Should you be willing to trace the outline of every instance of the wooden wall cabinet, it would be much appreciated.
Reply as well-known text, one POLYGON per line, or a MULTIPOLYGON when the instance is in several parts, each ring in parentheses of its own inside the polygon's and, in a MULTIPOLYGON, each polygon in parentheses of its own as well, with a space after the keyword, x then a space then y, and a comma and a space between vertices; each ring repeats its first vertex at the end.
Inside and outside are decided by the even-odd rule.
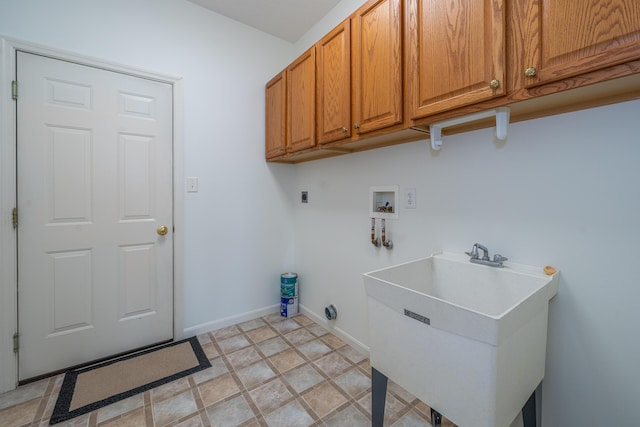
POLYGON ((286 94, 286 72, 282 71, 266 84, 266 109, 265 132, 266 139, 265 144, 265 158, 270 159, 284 155, 286 151, 286 119, 287 121, 286 106, 287 101, 286 94))
POLYGON ((315 127, 316 95, 316 75, 315 46, 313 46, 286 68, 287 95, 287 152, 290 153, 316 147, 315 127))
POLYGON ((505 94, 505 0, 458 0, 452 1, 430 0, 407 0, 406 25, 407 108, 410 119, 420 118, 500 96, 505 94))
MULTIPOLYGON (((293 163, 428 138, 429 125, 433 122, 507 105, 511 107, 511 122, 640 98, 640 0, 369 0, 353 14, 267 84, 266 153, 267 160, 293 163)), ((489 119, 447 129, 449 133, 471 130, 496 124, 489 119)))
POLYGON ((369 0, 350 17, 328 34, 316 45, 318 66, 317 76, 318 82, 318 111, 317 117, 319 140, 321 144, 344 140, 359 139, 360 135, 385 129, 403 123, 403 27, 402 23, 403 9, 403 0, 369 0))
POLYGON ((404 0, 369 0, 351 16, 352 34, 352 87, 353 125, 356 134, 362 134, 403 123, 403 6, 404 0))
POLYGON ((530 4, 524 29, 525 56, 524 63, 518 72, 525 73, 525 87, 531 87, 572 77, 629 61, 640 59, 640 0, 583 0, 577 1, 555 0, 539 0, 530 4))
POLYGON ((317 86, 317 117, 318 139, 320 145, 350 138, 352 134, 351 129, 351 43, 350 20, 347 19, 323 38, 316 44, 317 66, 316 70, 317 86))

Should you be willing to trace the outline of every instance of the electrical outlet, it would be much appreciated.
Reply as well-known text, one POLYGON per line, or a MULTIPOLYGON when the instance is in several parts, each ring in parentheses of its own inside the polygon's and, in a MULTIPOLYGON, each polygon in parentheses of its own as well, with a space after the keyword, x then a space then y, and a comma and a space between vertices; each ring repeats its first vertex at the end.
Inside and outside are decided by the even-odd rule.
POLYGON ((416 207, 416 189, 414 188, 405 188, 404 195, 404 205, 405 209, 415 209, 416 207))

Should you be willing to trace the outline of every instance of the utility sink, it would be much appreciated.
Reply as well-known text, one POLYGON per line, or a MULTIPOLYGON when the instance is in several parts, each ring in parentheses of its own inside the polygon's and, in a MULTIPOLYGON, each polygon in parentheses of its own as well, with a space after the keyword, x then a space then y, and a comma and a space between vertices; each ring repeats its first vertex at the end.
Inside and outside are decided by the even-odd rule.
POLYGON ((546 275, 541 267, 534 267, 507 262, 500 268, 470 263, 465 254, 437 253, 432 256, 364 274, 364 281, 368 302, 370 329, 370 365, 461 427, 508 427, 517 416, 544 376, 548 311, 549 300, 558 292, 558 274, 546 275))

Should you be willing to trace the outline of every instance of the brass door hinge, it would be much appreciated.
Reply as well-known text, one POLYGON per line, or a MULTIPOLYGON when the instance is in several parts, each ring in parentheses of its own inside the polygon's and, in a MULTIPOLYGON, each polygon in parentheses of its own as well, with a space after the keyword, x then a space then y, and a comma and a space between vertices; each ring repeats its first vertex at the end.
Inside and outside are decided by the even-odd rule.
POLYGON ((16 229, 18 225, 18 212, 17 207, 14 207, 12 213, 12 220, 13 228, 16 229))
POLYGON ((19 334, 16 332, 13 336, 13 352, 17 354, 19 350, 19 334))
POLYGON ((17 100, 18 96, 18 85, 16 80, 13 80, 11 83, 11 90, 12 98, 13 100, 17 100))

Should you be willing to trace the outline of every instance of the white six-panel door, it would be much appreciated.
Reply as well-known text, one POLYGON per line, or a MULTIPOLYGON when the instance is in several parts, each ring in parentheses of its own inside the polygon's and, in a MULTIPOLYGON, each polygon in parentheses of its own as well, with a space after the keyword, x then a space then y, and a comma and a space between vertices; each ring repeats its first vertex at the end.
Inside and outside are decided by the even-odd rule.
POLYGON ((132 349, 171 339, 173 335, 172 154, 172 88, 169 84, 18 51, 17 70, 19 93, 17 102, 18 266, 19 379, 23 380, 132 349), (169 233, 160 236, 158 228, 166 225, 169 233))

